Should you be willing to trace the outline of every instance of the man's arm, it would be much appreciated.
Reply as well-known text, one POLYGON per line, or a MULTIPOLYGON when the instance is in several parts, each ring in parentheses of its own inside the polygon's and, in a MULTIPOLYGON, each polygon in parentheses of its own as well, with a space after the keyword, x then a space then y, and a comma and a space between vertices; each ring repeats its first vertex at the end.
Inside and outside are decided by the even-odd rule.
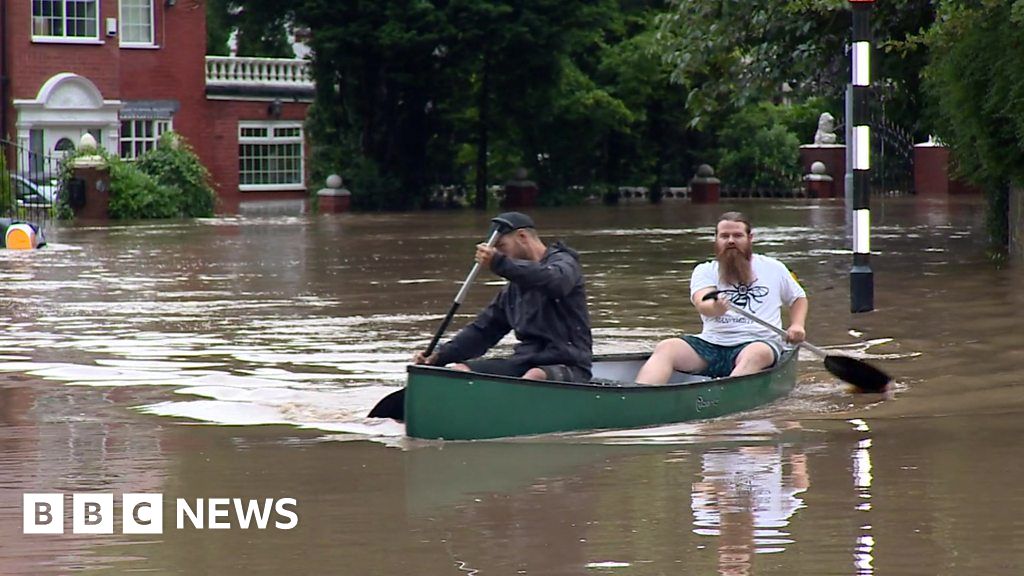
POLYGON ((704 296, 713 291, 717 290, 717 286, 709 286, 696 291, 691 299, 692 303, 700 314, 709 317, 716 317, 724 315, 728 311, 728 307, 724 300, 724 296, 715 299, 703 300, 704 296))
POLYGON ((809 307, 808 299, 805 297, 799 297, 791 305, 789 311, 790 323, 787 332, 787 339, 790 343, 797 344, 803 341, 806 336, 805 327, 805 323, 809 307))
POLYGON ((442 366, 452 362, 459 362, 480 356, 485 353, 508 333, 511 328, 504 312, 503 303, 506 291, 502 290, 487 307, 478 314, 474 321, 464 327, 448 342, 442 345, 435 354, 432 363, 436 365, 442 366))
POLYGON ((515 259, 500 253, 495 253, 490 265, 493 272, 521 286, 540 289, 552 297, 563 297, 568 295, 577 284, 582 275, 582 271, 577 261, 567 254, 557 254, 545 263, 515 259))

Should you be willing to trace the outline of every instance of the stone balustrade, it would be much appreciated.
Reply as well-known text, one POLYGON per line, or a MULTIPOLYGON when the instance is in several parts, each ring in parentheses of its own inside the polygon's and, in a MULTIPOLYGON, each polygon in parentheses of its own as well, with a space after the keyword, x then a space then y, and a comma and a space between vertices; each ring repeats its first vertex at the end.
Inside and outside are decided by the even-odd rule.
POLYGON ((206 56, 206 84, 223 86, 238 85, 260 85, 267 86, 313 88, 314 84, 311 75, 310 64, 307 60, 291 59, 240 57, 206 56))

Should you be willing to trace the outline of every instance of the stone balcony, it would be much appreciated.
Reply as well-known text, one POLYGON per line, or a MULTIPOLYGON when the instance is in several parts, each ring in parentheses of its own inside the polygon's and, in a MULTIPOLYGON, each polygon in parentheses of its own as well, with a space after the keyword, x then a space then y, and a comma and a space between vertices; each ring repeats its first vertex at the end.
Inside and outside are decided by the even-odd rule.
POLYGON ((289 59, 213 56, 206 56, 206 96, 211 99, 285 99, 299 101, 312 101, 314 96, 314 85, 309 61, 300 59, 289 59))

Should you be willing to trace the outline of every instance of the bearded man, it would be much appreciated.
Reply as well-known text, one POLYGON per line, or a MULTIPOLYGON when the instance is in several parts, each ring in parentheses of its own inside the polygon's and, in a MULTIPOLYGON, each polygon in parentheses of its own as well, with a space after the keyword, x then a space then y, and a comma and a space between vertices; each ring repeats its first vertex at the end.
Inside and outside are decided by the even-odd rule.
POLYGON ((728 212, 720 216, 716 226, 715 247, 716 259, 697 265, 692 274, 690 287, 691 301, 702 317, 703 329, 700 335, 666 339, 660 342, 637 376, 637 382, 644 384, 665 384, 675 370, 714 377, 747 375, 769 368, 777 362, 782 351, 782 340, 775 333, 739 314, 730 311, 725 299, 778 327, 782 327, 781 309, 784 304, 789 307, 790 324, 786 331, 789 344, 798 344, 806 338, 804 325, 808 309, 806 293, 786 266, 777 259, 752 253, 753 236, 748 218, 740 212, 728 212), (719 297, 704 302, 703 297, 713 291, 719 291, 719 297))

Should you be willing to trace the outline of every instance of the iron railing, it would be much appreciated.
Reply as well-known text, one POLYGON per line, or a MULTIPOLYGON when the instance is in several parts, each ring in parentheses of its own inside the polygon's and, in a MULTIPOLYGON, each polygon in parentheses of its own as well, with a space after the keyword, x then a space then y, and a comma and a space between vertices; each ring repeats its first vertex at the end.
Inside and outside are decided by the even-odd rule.
POLYGON ((30 222, 41 228, 54 221, 58 201, 61 195, 60 166, 60 159, 37 152, 6 140, 0 140, 0 217, 21 221, 30 222))

